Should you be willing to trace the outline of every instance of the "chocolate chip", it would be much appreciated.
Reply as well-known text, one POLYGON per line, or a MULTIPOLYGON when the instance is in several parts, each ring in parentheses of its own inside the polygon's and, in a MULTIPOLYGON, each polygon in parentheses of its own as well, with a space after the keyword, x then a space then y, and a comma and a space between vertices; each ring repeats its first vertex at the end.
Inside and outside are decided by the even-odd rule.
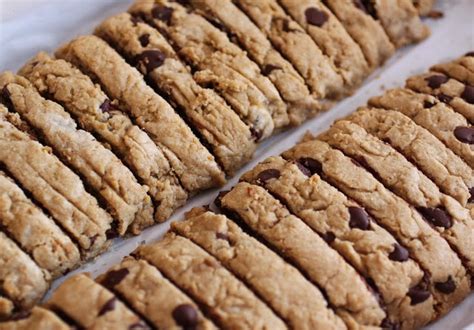
POLYGON ((474 57, 474 51, 471 51, 467 53, 464 55, 467 57, 474 57))
POLYGON ((136 56, 135 61, 136 64, 143 73, 147 74, 151 72, 156 68, 162 65, 166 57, 163 53, 157 50, 147 50, 136 56))
POLYGON ((129 273, 129 269, 123 268, 118 270, 113 270, 107 273, 105 277, 101 282, 102 285, 110 289, 114 287, 120 283, 129 273))
POLYGON ((401 328, 400 324, 393 321, 387 318, 385 318, 382 322, 380 326, 381 326, 381 328, 389 330, 398 330, 401 328))
POLYGON ((423 302, 429 298, 431 294, 430 293, 427 289, 425 283, 421 283, 416 286, 409 289, 408 294, 411 300, 411 305, 415 305, 423 302))
POLYGON ((469 188, 470 198, 469 196, 468 202, 470 203, 474 203, 474 187, 470 187, 472 188, 469 188))
POLYGON ((461 99, 462 97, 467 103, 474 104, 474 87, 469 85, 466 85, 464 90, 461 95, 461 99))
POLYGON ((451 216, 443 209, 441 208, 418 207, 417 209, 427 221, 438 227, 449 228, 453 225, 451 216))
POLYGON ((269 180, 277 178, 279 178, 281 174, 279 170, 275 169, 266 169, 258 174, 257 179, 260 183, 265 183, 269 180))
POLYGON ((425 78, 425 81, 427 81, 429 87, 433 89, 437 89, 438 88, 443 84, 449 80, 448 76, 437 74, 436 75, 432 75, 428 77, 425 78))
POLYGON ((377 12, 374 6, 371 1, 372 0, 353 0, 354 5, 365 13, 377 19, 377 12))
POLYGON ((259 142, 262 136, 262 132, 261 131, 256 129, 253 127, 250 128, 251 135, 254 139, 254 140, 258 142, 258 140, 259 142))
POLYGON ((146 33, 146 34, 141 35, 139 38, 140 43, 142 47, 144 47, 148 46, 150 37, 150 34, 146 33))
POLYGON ((104 112, 109 112, 115 110, 115 108, 109 99, 106 99, 100 106, 99 108, 104 112))
POLYGON ((135 16, 131 16, 131 18, 130 19, 133 25, 133 26, 137 26, 138 23, 143 23, 144 21, 139 17, 135 16))
POLYGON ((199 319, 199 317, 195 307, 190 304, 182 304, 178 306, 173 310, 172 315, 177 324, 185 328, 193 328, 197 326, 199 319))
POLYGON ((216 234, 216 238, 219 239, 229 241, 229 236, 225 233, 217 232, 216 234))
POLYGON ((288 32, 301 32, 297 29, 293 28, 290 27, 290 20, 289 20, 285 18, 280 20, 284 21, 283 22, 283 31, 288 32))
POLYGON ((368 230, 370 226, 370 222, 368 214, 366 213, 364 209, 357 207, 348 207, 348 210, 350 215, 349 226, 352 228, 357 228, 363 230, 368 230))
POLYGON ((310 7, 305 10, 305 15, 307 23, 313 25, 320 27, 322 27, 326 21, 328 21, 329 17, 327 13, 314 7, 310 7))
POLYGON ((262 72, 265 75, 269 75, 272 71, 281 69, 281 67, 275 65, 269 64, 268 64, 263 67, 262 72))
POLYGON ((426 108, 426 109, 434 107, 436 104, 425 100, 423 104, 424 108, 426 108))
POLYGON ((394 261, 403 262, 408 260, 409 256, 409 252, 403 247, 397 243, 395 243, 394 246, 394 250, 389 254, 389 258, 394 261))
POLYGON ((301 172, 308 177, 311 177, 312 175, 310 170, 302 164, 298 162, 296 162, 296 165, 301 172))
POLYGON ((453 97, 450 96, 443 93, 439 93, 437 96, 438 99, 442 102, 448 104, 452 101, 453 97))
POLYGON ((142 321, 138 321, 140 322, 137 322, 133 324, 128 327, 129 330, 145 329, 149 329, 149 327, 142 321))
POLYGON ((117 299, 115 298, 117 297, 114 297, 107 301, 101 309, 98 314, 98 316, 101 316, 115 309, 117 299))
POLYGON ((328 232, 321 234, 322 237, 326 243, 331 244, 335 239, 336 238, 333 232, 328 231, 328 232))
POLYGON ((317 174, 320 175, 323 173, 323 169, 322 164, 318 161, 312 158, 307 157, 303 157, 298 160, 298 164, 299 163, 310 171, 311 175, 317 174))
POLYGON ((223 191, 220 191, 218 194, 218 195, 214 201, 214 204, 219 208, 221 208, 221 201, 224 196, 228 193, 230 192, 227 190, 223 191))
POLYGON ((455 137, 460 141, 464 143, 470 144, 474 144, 474 128, 472 127, 464 127, 460 126, 455 128, 454 133, 455 137))
POLYGON ((169 7, 158 5, 156 5, 152 10, 152 16, 157 19, 165 22, 168 24, 169 24, 172 16, 173 10, 174 9, 169 7))
POLYGON ((449 276, 447 281, 443 282, 439 282, 435 283, 435 288, 439 291, 445 294, 450 294, 454 292, 456 288, 456 285, 451 276, 449 276))

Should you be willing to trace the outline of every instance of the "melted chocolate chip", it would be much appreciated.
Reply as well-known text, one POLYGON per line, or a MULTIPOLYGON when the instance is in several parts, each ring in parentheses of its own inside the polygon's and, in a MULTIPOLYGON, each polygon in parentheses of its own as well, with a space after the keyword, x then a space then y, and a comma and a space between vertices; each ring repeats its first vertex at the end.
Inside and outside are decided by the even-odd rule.
POLYGON ((461 95, 461 99, 462 97, 467 103, 474 104, 474 87, 469 85, 466 85, 464 90, 461 95))
POLYGON ((307 23, 313 25, 320 27, 322 27, 326 21, 328 21, 329 17, 327 13, 314 7, 310 7, 305 10, 305 15, 307 23))
POLYGON ((454 133, 455 137, 460 141, 464 143, 470 144, 474 144, 474 128, 472 127, 462 127, 460 126, 455 128, 454 133))
POLYGON ((185 328, 193 328, 197 326, 199 319, 199 317, 197 311, 194 306, 193 306, 189 304, 182 304, 178 306, 173 310, 172 315, 177 324, 185 328))
POLYGON ((98 314, 98 316, 101 316, 115 309, 117 299, 115 298, 117 297, 114 297, 107 301, 101 309, 98 314))
POLYGON ((322 174, 323 170, 322 164, 318 161, 312 158, 307 157, 305 158, 301 158, 298 160, 298 164, 299 163, 310 171, 311 175, 317 174, 320 175, 322 174))
POLYGON ((310 170, 302 164, 298 162, 296 162, 296 165, 298 168, 305 176, 310 177, 312 176, 310 175, 312 175, 310 170))
POLYGON ((435 103, 430 102, 425 100, 423 104, 423 105, 425 109, 431 108, 436 105, 435 104, 435 103))
POLYGON ((157 19, 163 21, 167 24, 169 24, 172 16, 173 10, 174 9, 169 7, 158 5, 156 5, 152 10, 152 16, 157 19))
POLYGON ((368 214, 366 213, 364 209, 357 207, 349 207, 348 210, 350 215, 349 226, 352 228, 357 228, 363 230, 368 230, 370 227, 370 222, 368 214))
POLYGON ((262 72, 265 75, 269 75, 272 71, 281 69, 281 67, 275 65, 269 64, 268 64, 263 67, 262 72))
POLYGON ((258 174, 257 179, 258 182, 265 183, 269 180, 279 178, 281 174, 279 170, 275 169, 266 169, 258 174))
POLYGON ((470 187, 472 188, 469 188, 470 198, 469 196, 468 202, 470 203, 474 203, 474 187, 470 187))
POLYGON ((409 252, 405 248, 400 245, 396 243, 394 245, 394 250, 389 254, 389 258, 394 261, 403 262, 408 260, 409 256, 409 252))
POLYGON ((452 101, 453 97, 450 96, 443 93, 439 93, 437 96, 438 99, 442 102, 448 104, 452 101))
POLYGON ((427 81, 429 87, 433 89, 437 89, 438 88, 443 84, 449 80, 448 76, 437 74, 436 75, 432 75, 428 77, 425 78, 425 81, 427 81))
POLYGON ((329 231, 327 233, 321 234, 321 236, 324 240, 326 243, 330 244, 334 241, 336 237, 335 237, 334 233, 333 233, 329 231))
POLYGON ((409 289, 408 296, 410 297, 411 301, 411 305, 415 305, 423 302, 429 298, 431 294, 430 293, 427 289, 425 283, 420 283, 420 284, 416 286, 409 289))
POLYGON ((422 214, 423 218, 434 225, 438 227, 449 228, 452 226, 452 219, 450 215, 443 209, 438 207, 439 208, 437 208, 418 207, 417 210, 422 214))
POLYGON ((393 321, 387 318, 385 318, 382 322, 380 326, 381 326, 381 328, 389 330, 398 330, 401 328, 400 324, 393 321))
POLYGON ((435 288, 439 291, 445 294, 450 294, 454 292, 456 288, 456 285, 451 276, 449 276, 447 281, 443 282, 439 282, 435 283, 435 288))
POLYGON ((225 233, 217 232, 216 234, 216 238, 219 239, 229 241, 229 236, 225 233))
POLYGON ((150 34, 146 33, 146 34, 141 35, 139 38, 140 43, 142 47, 144 47, 148 46, 150 37, 150 34))
POLYGON ((101 282, 102 285, 110 289, 111 288, 115 287, 117 285, 129 274, 129 270, 125 268, 121 268, 123 269, 114 270, 107 273, 105 277, 101 282))
POLYGON ((166 57, 163 53, 157 50, 147 50, 136 56, 135 62, 141 71, 145 74, 152 72, 156 68, 162 65, 166 57))

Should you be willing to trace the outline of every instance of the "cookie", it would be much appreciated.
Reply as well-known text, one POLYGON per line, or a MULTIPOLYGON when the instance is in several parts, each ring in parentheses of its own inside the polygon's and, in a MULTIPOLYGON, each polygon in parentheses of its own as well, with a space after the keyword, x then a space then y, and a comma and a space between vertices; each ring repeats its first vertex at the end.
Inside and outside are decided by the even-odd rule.
POLYGON ((173 222, 172 230, 196 243, 217 259, 228 269, 256 292, 274 310, 287 322, 290 328, 301 329, 311 329, 322 328, 326 329, 345 328, 343 322, 329 308, 325 299, 319 290, 308 281, 294 268, 254 238, 246 234, 233 222, 223 215, 219 215, 203 209, 196 208, 188 213, 185 221, 173 222))
POLYGON ((194 10, 230 36, 232 40, 244 49, 252 60, 259 65, 262 74, 268 77, 278 90, 282 98, 287 105, 287 111, 289 119, 291 125, 298 125, 317 114, 324 106, 311 94, 302 77, 293 67, 279 52, 275 50, 270 42, 254 23, 240 10, 231 1, 211 0, 193 0, 189 2, 194 10))
POLYGON ((411 119, 399 112, 390 110, 367 108, 360 108, 358 111, 345 118, 351 121, 362 127, 369 133, 388 143, 417 166, 434 182, 438 185, 443 192, 451 196, 464 206, 472 209, 469 200, 473 198, 470 192, 474 186, 474 173, 472 169, 439 140, 424 128, 414 123, 411 119))
POLYGON ((202 314, 194 302, 171 283, 154 267, 143 260, 136 260, 130 257, 126 257, 120 264, 111 268, 104 274, 98 277, 96 281, 117 295, 142 316, 147 319, 148 323, 158 329, 168 329, 180 327, 184 328, 203 329, 215 329, 216 327, 207 319, 202 314))
POLYGON ((94 85, 90 78, 79 71, 66 61, 54 59, 42 52, 33 58, 21 69, 19 73, 29 79, 41 94, 63 105, 65 109, 76 119, 81 128, 93 133, 110 146, 125 164, 131 169, 138 179, 149 187, 149 192, 155 204, 155 220, 161 222, 167 219, 175 210, 187 201, 187 193, 178 180, 163 152, 143 130, 134 124, 126 114, 115 107, 98 85, 94 85))
POLYGON ((385 92, 382 96, 374 97, 369 100, 369 105, 380 108, 398 111, 411 118, 414 122, 428 130, 456 154, 460 157, 472 168, 474 168, 474 147, 472 146, 474 133, 473 128, 462 115, 455 112, 432 96, 416 93, 406 89, 394 89, 385 92))
POLYGON ((444 63, 437 64, 431 67, 431 70, 442 73, 452 78, 462 82, 470 86, 474 86, 474 57, 471 52, 453 61, 444 63))
POLYGON ((174 2, 162 1, 158 3, 137 1, 129 10, 132 15, 142 17, 153 26, 164 32, 169 40, 178 51, 178 53, 189 65, 195 69, 194 78, 198 83, 205 87, 210 86, 219 93, 250 128, 254 133, 256 140, 260 140, 270 136, 275 128, 285 126, 288 122, 285 106, 276 89, 267 78, 260 74, 260 70, 256 64, 249 60, 245 53, 230 42, 225 34, 214 27, 203 18, 195 14, 188 14, 182 6, 174 2))
POLYGON ((80 263, 80 254, 78 249, 67 235, 55 224, 53 220, 44 214, 24 193, 4 172, 0 171, 0 228, 22 248, 25 252, 29 254, 39 267, 50 273, 53 277, 57 277, 71 269, 75 268, 80 263))
POLYGON ((102 40, 94 36, 84 36, 76 39, 60 48, 56 53, 57 57, 70 61, 85 72, 93 76, 102 86, 109 96, 118 100, 120 109, 129 112, 139 126, 146 131, 156 144, 161 147, 185 189, 190 192, 194 193, 200 190, 222 185, 225 180, 224 174, 209 151, 204 147, 190 129, 167 102, 158 95, 145 82, 140 72, 130 66, 110 47, 102 40))
POLYGON ((408 79, 406 83, 406 87, 418 93, 423 93, 435 96, 441 101, 452 107, 452 109, 461 114, 468 120, 470 124, 474 124, 474 87, 462 83, 454 79, 449 78, 443 74, 432 72, 429 73, 413 76, 408 79))
POLYGON ((15 111, 40 133, 42 138, 64 161, 81 175, 87 183, 101 198, 116 221, 114 224, 119 235, 124 235, 128 230, 136 234, 153 223, 153 209, 150 197, 147 194, 147 187, 139 184, 134 176, 110 150, 106 148, 89 133, 78 128, 75 122, 65 110, 58 104, 44 99, 25 78, 6 72, 0 76, 0 88, 3 88, 3 95, 10 104, 11 110, 15 111))
POLYGON ((231 175, 251 159, 256 146, 254 140, 248 127, 242 122, 238 116, 213 90, 201 88, 194 80, 191 73, 182 63, 175 52, 159 32, 148 25, 140 22, 132 23, 132 18, 127 12, 106 20, 96 29, 95 33, 107 41, 128 58, 130 62, 134 62, 142 73, 156 85, 162 93, 166 94, 185 113, 187 120, 210 148, 218 161, 227 174, 231 175))
POLYGON ((254 328, 265 329, 287 329, 283 321, 279 318, 241 282, 228 271, 214 258, 198 246, 185 238, 169 233, 159 242, 149 245, 142 245, 133 253, 136 257, 143 259, 159 269, 166 277, 196 301, 199 305, 204 307, 219 327, 223 328, 242 329, 254 328))
POLYGON ((22 188, 30 194, 38 204, 49 213, 63 230, 67 232, 80 249, 83 259, 95 256, 104 250, 107 246, 107 233, 111 227, 112 219, 109 214, 99 207, 96 199, 87 193, 80 178, 54 156, 50 149, 33 140, 6 120, 4 116, 0 116, 0 161, 14 180, 20 184, 22 188))
POLYGON ((328 57, 326 57, 302 27, 289 16, 285 12, 279 5, 276 0, 264 0, 256 2, 249 0, 240 0, 235 2, 261 30, 273 44, 293 65, 303 77, 313 93, 321 98, 339 98, 344 94, 343 81, 342 77, 338 74, 328 57))
MULTIPOLYGON (((35 304, 39 302, 48 289, 50 279, 48 273, 41 270, 27 254, 22 251, 19 247, 2 232, 0 231, 0 292, 21 309, 27 309, 32 308, 35 304)), ((11 304, 8 304, 8 309, 11 309, 11 304)))
POLYGON ((46 303, 46 307, 51 310, 65 316, 70 319, 81 328, 90 329, 150 329, 143 320, 124 305, 116 296, 106 289, 92 280, 87 274, 82 273, 70 277, 63 282, 52 294, 46 303))
POLYGON ((66 323, 59 317, 52 312, 44 308, 40 307, 34 307, 31 311, 24 314, 19 315, 13 319, 9 321, 5 322, 0 322, 0 330, 21 330, 38 329, 61 330, 68 330, 72 327, 66 323))
POLYGON ((383 64, 386 60, 392 56, 395 51, 394 46, 385 32, 379 21, 370 16, 361 1, 345 0, 325 0, 324 2, 331 10, 361 49, 369 66, 371 71, 383 64))
POLYGON ((366 132, 362 127, 345 120, 337 121, 329 130, 317 137, 333 147, 339 149, 360 164, 380 180, 385 186, 393 191, 416 209, 421 215, 450 245, 469 272, 474 274, 474 224, 468 210, 451 197, 441 193, 436 185, 392 147, 366 132))
POLYGON ((389 191, 366 170, 341 152, 330 147, 327 143, 316 140, 309 140, 294 147, 283 154, 284 158, 301 162, 307 165, 312 173, 317 173, 334 185, 349 197, 361 204, 365 209, 380 225, 388 230, 409 252, 412 257, 425 272, 426 276, 423 281, 410 289, 409 294, 411 304, 415 305, 421 303, 433 295, 437 315, 443 315, 456 304, 464 299, 470 290, 470 280, 459 258, 444 239, 427 223, 417 211, 402 199, 389 191))
MULTIPOLYGON (((355 269, 351 266, 316 233, 300 219, 290 214, 288 210, 276 199, 271 196, 266 190, 258 186, 242 182, 235 186, 232 190, 221 197, 218 204, 230 215, 247 226, 270 246, 308 276, 310 280, 317 284, 326 295, 330 304, 349 327, 356 326, 380 326, 386 315, 380 306, 375 296, 355 269)), ((263 175, 262 180, 269 180, 278 173, 272 170, 263 175)))
POLYGON ((371 220, 363 208, 323 180, 316 174, 311 175, 310 170, 301 163, 288 162, 277 156, 266 159, 241 177, 242 181, 261 185, 273 195, 278 197, 289 209, 322 237, 334 249, 338 252, 377 290, 386 309, 388 316, 383 325, 387 327, 406 329, 420 328, 434 318, 433 299, 431 298, 420 304, 412 305, 408 297, 409 289, 422 281, 423 273, 419 267, 409 256, 407 250, 396 241, 391 234, 371 220), (275 172, 275 176, 268 180, 262 180, 269 171, 275 172))
POLYGON ((303 27, 309 36, 313 39, 316 44, 331 61, 339 74, 343 77, 346 89, 350 92, 355 90, 362 82, 369 73, 368 65, 359 46, 351 37, 333 13, 319 0, 305 0, 301 1, 287 0, 282 0, 278 2, 294 20, 303 27))

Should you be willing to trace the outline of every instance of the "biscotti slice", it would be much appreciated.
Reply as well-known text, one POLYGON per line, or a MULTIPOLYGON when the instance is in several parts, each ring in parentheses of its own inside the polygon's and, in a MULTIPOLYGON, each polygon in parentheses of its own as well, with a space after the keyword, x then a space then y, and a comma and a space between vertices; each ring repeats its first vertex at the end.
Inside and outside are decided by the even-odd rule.
POLYGON ((25 78, 6 72, 0 76, 0 87, 5 91, 3 96, 10 104, 11 110, 20 114, 38 133, 45 142, 67 163, 81 175, 87 183, 100 197, 116 221, 114 224, 119 235, 124 235, 127 231, 137 234, 144 228, 153 224, 153 207, 150 198, 147 193, 148 188, 139 184, 134 176, 110 150, 106 148, 89 133, 78 128, 75 122, 65 110, 58 104, 44 99, 25 78))
POLYGON ((171 283, 154 267, 144 260, 137 260, 131 257, 126 257, 120 264, 111 268, 104 274, 98 277, 96 281, 114 293, 123 300, 152 325, 157 329, 191 328, 196 330, 215 329, 215 326, 209 320, 204 317, 194 302, 171 283))
POLYGON ((463 116, 455 112, 449 107, 437 101, 437 99, 429 95, 421 94, 405 89, 394 89, 385 92, 382 96, 374 97, 369 100, 369 105, 380 108, 398 111, 411 118, 414 122, 428 130, 456 154, 462 158, 471 168, 474 168, 474 146, 472 145, 474 137, 474 129, 463 116))
POLYGON ((20 74, 28 78, 43 95, 63 105, 65 109, 77 120, 81 128, 93 133, 109 146, 134 173, 140 181, 149 187, 149 192, 155 204, 155 219, 160 222, 166 220, 176 209, 184 204, 187 199, 187 193, 178 180, 163 152, 144 131, 134 124, 126 114, 115 107, 98 85, 94 85, 90 78, 79 71, 66 61, 54 59, 42 52, 33 58, 20 70, 20 74))
POLYGON ((169 280, 195 300, 216 323, 219 327, 233 329, 286 329, 285 324, 278 317, 241 282, 223 267, 218 261, 188 239, 169 233, 163 239, 154 244, 141 246, 134 252, 135 256, 148 262, 159 269, 169 280))
POLYGON ((316 140, 311 140, 301 143, 283 154, 285 158, 301 162, 313 173, 317 173, 339 189, 345 194, 362 205, 368 213, 374 217, 375 221, 386 229, 402 244, 406 247, 414 260, 418 262, 421 267, 425 272, 425 281, 410 289, 409 296, 412 304, 421 303, 433 295, 435 302, 436 311, 439 316, 444 314, 460 301, 464 299, 470 290, 470 279, 462 265, 461 261, 445 240, 426 222, 422 218, 420 214, 403 200, 389 191, 366 170, 339 151, 331 148, 327 143, 316 140))
POLYGON ((80 254, 78 248, 74 245, 69 237, 63 233, 59 227, 34 204, 28 199, 24 193, 15 183, 11 178, 7 176, 4 172, 0 171, 0 228, 4 232, 18 244, 25 252, 29 254, 39 267, 49 272, 53 277, 57 277, 69 270, 75 268, 80 263, 80 254))
POLYGON ((203 209, 194 209, 186 215, 186 220, 172 223, 172 230, 196 243, 217 259, 229 270, 248 285, 264 300, 294 329, 341 329, 345 327, 343 323, 327 305, 326 300, 318 289, 294 268, 288 264, 281 258, 254 238, 246 234, 233 222, 223 215, 219 215, 203 209))
POLYGON ((129 10, 132 15, 142 18, 165 34, 169 41, 176 49, 181 58, 187 62, 195 71, 194 77, 199 84, 205 87, 211 87, 219 93, 250 128, 257 140, 263 139, 271 135, 275 128, 285 126, 288 122, 285 106, 278 94, 278 92, 268 79, 261 74, 257 65, 248 59, 245 53, 232 43, 225 34, 214 27, 202 17, 192 13, 188 13, 180 4, 164 1, 136 1, 129 10))
POLYGON ((441 101, 449 105, 457 112, 461 114, 472 124, 474 123, 474 87, 472 86, 466 85, 454 79, 451 79, 443 74, 430 72, 425 74, 410 77, 406 83, 406 87, 420 93, 430 94, 436 97, 441 101))
POLYGON ((342 151, 371 172, 387 187, 392 190, 416 209, 421 215, 451 246, 470 273, 474 275, 474 222, 467 209, 463 207, 451 197, 441 193, 436 185, 392 147, 368 133, 361 127, 344 119, 335 123, 329 130, 318 136, 319 139, 342 151))
POLYGON ((108 290, 92 280, 88 274, 82 273, 73 276, 65 280, 52 294, 46 303, 46 308, 63 315, 75 322, 79 327, 87 329, 150 329, 144 321, 127 307, 113 294, 108 290))
POLYGON ((434 182, 439 186, 442 191, 456 199, 464 206, 472 209, 472 200, 474 196, 471 192, 474 187, 474 173, 472 168, 467 165, 463 160, 456 155, 439 140, 424 128, 418 125, 405 115, 397 111, 367 108, 360 108, 358 111, 345 118, 351 121, 362 127, 369 133, 388 143, 401 153, 408 159, 415 164, 434 182))
POLYGON ((422 16, 428 16, 430 12, 431 12, 436 0, 412 0, 413 4, 417 10, 419 15, 422 16))
POLYGON ((65 45, 56 52, 57 56, 73 63, 100 83, 109 96, 118 100, 120 108, 129 112, 139 126, 146 131, 156 144, 161 147, 186 190, 193 193, 208 188, 222 185, 225 180, 224 174, 209 152, 194 135, 191 130, 167 102, 158 95, 145 82, 140 72, 130 66, 115 51, 99 38, 94 36, 82 36, 65 45))
POLYGON ((464 83, 470 86, 474 86, 474 56, 471 51, 463 56, 453 61, 434 65, 431 70, 442 73, 448 76, 464 83))
POLYGON ((311 175, 308 169, 300 163, 288 162, 276 155, 267 159, 242 176, 241 180, 261 185, 288 207, 290 211, 301 219, 322 237, 326 240, 328 244, 342 255, 379 293, 389 316, 381 326, 391 328, 409 329, 422 327, 435 317, 432 297, 420 304, 412 305, 408 296, 410 289, 421 282, 424 274, 417 264, 410 258, 407 250, 402 246, 385 230, 369 217, 363 208, 323 180, 316 174, 311 175), (268 175, 273 172, 273 176, 268 175))
POLYGON ((303 77, 313 93, 321 98, 338 98, 344 95, 343 80, 332 63, 322 52, 302 27, 289 16, 285 12, 275 0, 262 0, 258 2, 250 0, 240 0, 235 2, 253 21, 261 30, 273 44, 292 64, 303 77))
POLYGON ((282 98, 287 103, 287 111, 289 119, 291 125, 298 125, 317 114, 326 104, 320 104, 315 96, 311 94, 302 77, 288 61, 277 51, 273 47, 268 39, 250 19, 230 1, 214 0, 194 0, 188 1, 196 12, 203 16, 216 26, 228 34, 231 40, 238 43, 247 53, 249 57, 259 65, 262 74, 268 77, 278 90, 282 98))
MULTIPOLYGON (((66 232, 79 247, 84 259, 95 256, 104 250, 107 246, 107 236, 112 220, 109 214, 99 207, 96 199, 87 193, 80 178, 54 156, 50 149, 29 138, 27 134, 19 130, 0 115, 0 162, 15 181, 37 201, 54 219, 57 224, 66 232)), ((4 106, 0 105, 0 109, 4 106)))
POLYGON ((34 306, 41 299, 48 289, 50 279, 48 273, 40 269, 29 256, 22 251, 19 247, 2 232, 0 230, 0 292, 10 300, 20 309, 28 309, 34 306))
MULTIPOLYGON (((269 245, 309 277, 311 281, 318 285, 326 295, 329 303, 349 327, 366 326, 380 326, 387 315, 380 306, 375 295, 355 269, 351 266, 317 234, 300 219, 290 214, 288 210, 276 199, 271 196, 266 190, 258 186, 241 182, 218 200, 218 205, 232 217, 246 225, 269 245)), ((270 172, 269 177, 276 173, 270 172)))
POLYGON ((181 62, 172 48, 158 31, 145 23, 137 22, 132 22, 132 17, 127 12, 107 19, 94 32, 113 46, 128 59, 131 64, 135 64, 145 77, 151 80, 161 92, 169 96, 171 102, 181 109, 190 124, 199 134, 210 149, 227 174, 231 175, 251 159, 256 145, 249 128, 242 122, 238 116, 213 90, 202 88, 195 82, 190 72, 181 62))
POLYGON ((366 8, 360 0, 324 0, 324 2, 331 10, 354 40, 360 47, 371 70, 380 66, 389 58, 394 54, 395 48, 379 22, 369 15, 366 8))
POLYGON ((359 46, 351 37, 333 13, 319 0, 280 0, 279 2, 286 11, 296 22, 300 24, 311 37, 322 51, 332 62, 337 71, 343 78, 348 92, 354 91, 362 82, 369 73, 368 65, 359 46))
POLYGON ((34 307, 30 312, 16 316, 11 320, 4 322, 0 322, 0 330, 25 330, 36 329, 59 330, 70 330, 72 325, 65 323, 62 319, 52 312, 42 307, 34 307))

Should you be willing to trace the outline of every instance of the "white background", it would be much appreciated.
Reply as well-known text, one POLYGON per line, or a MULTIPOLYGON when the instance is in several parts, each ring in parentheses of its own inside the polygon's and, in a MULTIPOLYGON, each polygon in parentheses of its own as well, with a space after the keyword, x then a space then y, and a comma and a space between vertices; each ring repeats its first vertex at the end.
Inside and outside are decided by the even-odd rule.
MULTIPOLYGON (((277 154, 294 145, 307 130, 317 133, 328 127, 334 119, 343 117, 365 103, 369 97, 379 94, 385 89, 403 85, 404 81, 409 75, 425 71, 431 65, 457 57, 466 52, 474 50, 474 0, 438 0, 438 9, 444 12, 445 18, 426 22, 432 27, 432 34, 430 38, 418 45, 402 50, 381 69, 373 74, 356 94, 340 103, 329 112, 309 121, 300 127, 278 135, 266 141, 259 147, 254 160, 223 188, 228 189, 236 183, 240 174, 254 166, 258 162, 271 155, 277 154)), ((107 17, 126 10, 131 1, 95 0, 0 0, 0 70, 17 70, 27 60, 41 50, 51 52, 61 44, 78 35, 90 33, 95 25, 107 17)), ((97 276, 133 250, 140 244, 158 239, 168 228, 169 224, 162 224, 149 229, 137 237, 125 240, 117 239, 110 251, 76 271, 87 271, 97 276)), ((444 318, 427 328, 439 330, 468 328, 474 330, 474 293, 467 300, 444 318)), ((184 212, 195 206, 209 204, 217 194, 217 190, 213 190, 192 199, 187 205, 173 216, 172 221, 181 219, 184 212)))

